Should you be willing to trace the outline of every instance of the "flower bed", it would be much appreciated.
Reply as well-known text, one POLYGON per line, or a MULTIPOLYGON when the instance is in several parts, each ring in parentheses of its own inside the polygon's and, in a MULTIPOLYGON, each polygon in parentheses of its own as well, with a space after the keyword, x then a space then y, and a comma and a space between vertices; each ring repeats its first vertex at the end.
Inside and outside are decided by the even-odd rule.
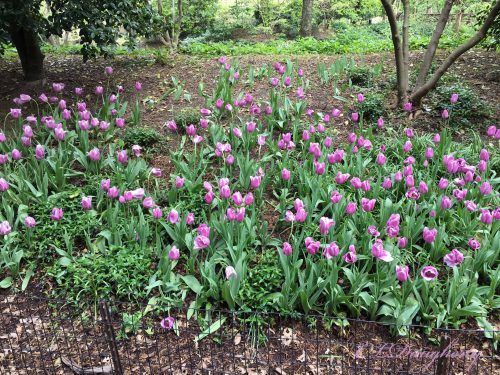
MULTIPOLYGON (((269 96, 255 99, 243 86, 244 69, 221 58, 219 75, 212 95, 199 90, 205 100, 198 123, 182 125, 168 119, 164 131, 178 133, 179 147, 170 154, 176 172, 166 177, 161 169, 149 167, 139 144, 127 149, 123 138, 128 128, 138 128, 141 121, 140 105, 141 83, 135 83, 135 102, 124 102, 123 87, 109 88, 113 72, 107 67, 108 87, 97 86, 94 94, 64 92, 64 84, 53 83, 51 96, 41 94, 37 100, 21 94, 5 120, 13 126, 0 135, 2 255, 0 265, 7 273, 0 286, 25 288, 36 270, 44 270, 58 285, 51 292, 70 297, 76 304, 82 297, 161 300, 180 305, 188 300, 191 308, 206 308, 215 304, 237 310, 260 308, 285 312, 321 312, 338 317, 341 326, 344 318, 366 318, 394 324, 401 335, 411 323, 440 327, 476 325, 491 332, 490 312, 499 306, 497 261, 500 250, 499 165, 498 141, 500 130, 491 125, 484 140, 472 133, 468 144, 453 143, 446 126, 460 97, 453 95, 435 135, 416 134, 408 125, 388 126, 381 117, 374 123, 364 121, 365 99, 362 93, 352 99, 341 98, 346 105, 321 113, 308 107, 305 97, 309 83, 303 70, 289 62, 261 68, 254 78, 269 81, 269 96), (30 104, 36 116, 23 109, 30 104), (338 135, 349 129, 347 137, 338 135)), ((406 103, 401 111, 413 112, 412 103, 406 103)), ((166 320, 161 324, 175 327, 175 320, 166 320)))

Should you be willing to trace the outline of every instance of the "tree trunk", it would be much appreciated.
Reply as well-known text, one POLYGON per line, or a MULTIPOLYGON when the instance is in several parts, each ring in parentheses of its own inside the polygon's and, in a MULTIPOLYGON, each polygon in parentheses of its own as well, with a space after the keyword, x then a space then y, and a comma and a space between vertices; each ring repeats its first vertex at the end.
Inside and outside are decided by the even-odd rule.
POLYGON ((415 89, 417 89, 424 84, 426 79, 437 49, 440 38, 444 30, 449 19, 450 14, 453 4, 455 0, 446 0, 442 10, 434 32, 432 36, 429 44, 425 53, 416 82, 415 89))
POLYGON ((464 53, 479 43, 486 35, 486 34, 500 12, 500 0, 497 0, 494 6, 490 10, 482 26, 470 39, 460 46, 455 49, 445 60, 426 83, 412 93, 410 99, 415 104, 419 104, 421 100, 429 91, 433 89, 441 77, 458 58, 464 53))
POLYGON ((398 95, 398 105, 401 105, 405 101, 407 93, 406 89, 408 89, 404 87, 404 80, 403 55, 401 39, 398 27, 395 13, 391 3, 387 0, 382 0, 382 4, 386 13, 390 26, 392 39, 394 48, 395 59, 396 69, 397 87, 398 95))
POLYGON ((403 25, 402 29, 403 33, 402 39, 403 45, 402 49, 403 61, 402 68, 403 66, 403 72, 401 82, 402 87, 401 89, 404 93, 403 101, 406 101, 407 94, 409 87, 409 29, 409 25, 410 9, 409 0, 403 0, 403 25))
POLYGON ((300 35, 304 37, 311 36, 312 34, 312 16, 313 0, 303 0, 302 13, 301 22, 300 35))
POLYGON ((454 31, 459 33, 461 25, 463 16, 463 11, 464 10, 460 9, 457 15, 457 17, 454 26, 454 31))
POLYGON ((33 29, 26 29, 19 25, 20 26, 12 26, 9 31, 9 35, 14 46, 15 46, 19 56, 26 81, 35 81, 43 79, 44 72, 43 65, 44 57, 45 57, 41 51, 38 40, 38 36, 33 29))

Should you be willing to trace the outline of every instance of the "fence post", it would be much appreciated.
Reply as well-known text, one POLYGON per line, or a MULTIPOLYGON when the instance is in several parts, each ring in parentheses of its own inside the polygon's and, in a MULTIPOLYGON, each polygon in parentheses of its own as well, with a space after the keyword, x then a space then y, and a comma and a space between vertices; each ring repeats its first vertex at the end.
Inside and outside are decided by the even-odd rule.
POLYGON ((440 356, 437 362, 437 369, 436 374, 440 375, 444 375, 448 374, 448 364, 449 364, 447 355, 441 355, 446 351, 451 350, 450 346, 451 340, 450 336, 446 335, 442 339, 441 343, 439 351, 440 351, 440 356))
POLYGON ((103 324, 107 342, 109 346, 113 364, 113 373, 118 375, 122 375, 123 371, 120 360, 118 349, 116 343, 115 335, 111 318, 108 304, 106 300, 101 300, 99 304, 99 308, 101 317, 103 324))

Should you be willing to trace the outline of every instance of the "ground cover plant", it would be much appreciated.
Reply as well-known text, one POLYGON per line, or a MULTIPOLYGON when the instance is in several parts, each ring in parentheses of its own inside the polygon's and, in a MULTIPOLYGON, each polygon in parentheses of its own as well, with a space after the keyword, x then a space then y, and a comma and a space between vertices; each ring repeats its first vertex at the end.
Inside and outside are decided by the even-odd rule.
MULTIPOLYGON (((4 120, 4 131, 0 134, 1 248, 0 266, 4 272, 0 287, 25 289, 35 273, 47 280, 46 291, 79 303, 103 297, 159 301, 199 308, 217 306, 240 310, 261 308, 283 312, 318 312, 340 317, 361 317, 395 324, 402 335, 410 322, 445 328, 472 325, 491 330, 492 311, 500 306, 498 298, 500 237, 499 209, 500 131, 492 124, 485 134, 469 134, 469 142, 460 146, 452 140, 447 125, 461 112, 454 110, 467 105, 458 93, 452 92, 432 135, 415 132, 407 115, 415 110, 409 102, 399 109, 402 124, 391 124, 375 110, 370 94, 343 97, 340 89, 337 96, 344 106, 320 112, 308 106, 306 98, 310 73, 290 61, 250 69, 221 57, 214 92, 205 92, 202 83, 198 88, 205 102, 202 107, 165 120, 165 132, 179 133, 181 141, 170 157, 175 169, 170 173, 148 166, 145 158, 159 136, 141 130, 140 100, 144 95, 140 81, 119 88, 112 85, 113 69, 107 67, 108 83, 91 93, 67 92, 63 84, 55 83, 36 99, 21 93, 4 120), (255 98, 246 82, 258 79, 268 83, 268 94, 255 98), (134 100, 123 101, 124 91, 134 100)), ((166 328, 174 328, 175 320, 169 317, 161 323, 166 328)))

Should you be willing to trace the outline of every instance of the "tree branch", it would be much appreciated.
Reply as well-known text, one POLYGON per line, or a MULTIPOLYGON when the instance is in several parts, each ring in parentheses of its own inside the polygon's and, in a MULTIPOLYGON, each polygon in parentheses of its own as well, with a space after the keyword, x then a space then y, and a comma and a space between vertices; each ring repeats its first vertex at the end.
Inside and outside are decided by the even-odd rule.
POLYGON ((440 16, 435 29, 425 53, 422 64, 420 68, 419 74, 417 78, 415 86, 415 90, 421 87, 424 83, 434 58, 435 53, 437 49, 440 38, 444 30, 449 19, 450 13, 453 6, 455 0, 446 0, 441 12, 440 16))
POLYGON ((405 98, 408 92, 409 70, 408 72, 409 66, 409 19, 410 13, 409 0, 403 0, 403 35, 402 39, 403 71, 401 83, 402 88, 405 98))
POLYGON ((500 0, 497 0, 496 4, 491 9, 488 15, 480 29, 466 42, 454 50, 441 65, 426 83, 411 94, 410 98, 411 102, 418 103, 437 83, 442 76, 453 63, 464 53, 476 45, 486 36, 487 32, 499 14, 500 10, 500 0))
POLYGON ((394 48, 395 59, 398 91, 398 101, 401 102, 406 95, 402 86, 401 81, 402 77, 404 73, 403 62, 403 55, 401 45, 401 40, 399 32, 395 13, 391 3, 387 0, 381 0, 383 6, 387 16, 391 31, 392 40, 394 48))

